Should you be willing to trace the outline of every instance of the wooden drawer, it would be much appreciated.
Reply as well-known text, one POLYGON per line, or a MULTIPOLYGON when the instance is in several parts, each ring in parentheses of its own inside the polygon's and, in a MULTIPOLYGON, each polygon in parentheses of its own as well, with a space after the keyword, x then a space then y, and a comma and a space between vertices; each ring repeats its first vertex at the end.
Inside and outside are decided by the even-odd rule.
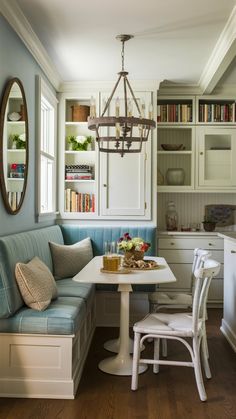
MULTIPOLYGON (((171 250, 167 249, 160 249, 157 256, 164 257, 168 263, 177 263, 181 264, 182 263, 190 263, 190 265, 193 261, 193 250, 177 249, 176 250, 172 249, 171 250)), ((211 257, 221 263, 225 262, 224 261, 224 254, 223 250, 215 250, 211 251, 211 257)))
POLYGON ((192 249, 196 248, 211 249, 217 249, 222 250, 223 248, 223 239, 209 236, 210 237, 202 237, 180 238, 160 238, 158 241, 158 248, 161 249, 192 249))

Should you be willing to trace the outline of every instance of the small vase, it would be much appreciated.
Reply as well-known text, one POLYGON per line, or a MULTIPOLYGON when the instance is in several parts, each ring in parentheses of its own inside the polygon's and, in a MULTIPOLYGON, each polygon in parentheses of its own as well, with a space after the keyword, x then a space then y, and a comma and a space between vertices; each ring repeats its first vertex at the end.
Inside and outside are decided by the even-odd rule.
POLYGON ((126 251, 124 254, 124 258, 125 260, 129 260, 132 256, 134 260, 143 260, 144 256, 144 252, 135 250, 129 250, 131 251, 126 251))

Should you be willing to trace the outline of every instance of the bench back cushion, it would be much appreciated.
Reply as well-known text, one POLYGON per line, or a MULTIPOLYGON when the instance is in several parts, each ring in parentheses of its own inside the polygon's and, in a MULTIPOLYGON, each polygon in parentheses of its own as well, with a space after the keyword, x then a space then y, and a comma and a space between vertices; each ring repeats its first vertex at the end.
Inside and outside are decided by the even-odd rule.
POLYGON ((28 263, 33 257, 38 256, 49 268, 52 272, 52 260, 48 242, 50 241, 63 244, 63 237, 59 226, 48 227, 3 237, 0 237, 0 318, 7 318, 11 316, 22 307, 24 303, 18 288, 15 278, 15 266, 17 262, 28 263))
MULTIPOLYGON (((150 226, 125 227, 115 226, 106 226, 98 225, 100 226, 73 225, 65 224, 61 226, 65 244, 70 244, 75 243, 87 237, 91 238, 94 256, 98 256, 104 254, 104 241, 117 241, 126 231, 133 237, 142 237, 146 242, 150 242, 151 246, 146 255, 156 255, 156 226, 150 226)), ((134 291, 151 292, 155 290, 155 285, 145 284, 147 285, 134 285, 133 289, 134 291)), ((108 284, 97 284, 95 289, 103 291, 116 290, 117 286, 108 284)))

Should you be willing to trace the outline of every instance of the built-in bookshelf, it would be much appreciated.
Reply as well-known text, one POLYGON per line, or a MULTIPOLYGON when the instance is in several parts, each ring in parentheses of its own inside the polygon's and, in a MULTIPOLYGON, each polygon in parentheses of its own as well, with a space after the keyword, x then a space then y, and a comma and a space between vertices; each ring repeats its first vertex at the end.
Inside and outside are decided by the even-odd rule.
POLYGON ((162 99, 158 99, 157 110, 157 123, 165 123, 169 124, 174 123, 193 123, 194 113, 194 103, 193 98, 164 98, 166 99, 160 98, 162 99))

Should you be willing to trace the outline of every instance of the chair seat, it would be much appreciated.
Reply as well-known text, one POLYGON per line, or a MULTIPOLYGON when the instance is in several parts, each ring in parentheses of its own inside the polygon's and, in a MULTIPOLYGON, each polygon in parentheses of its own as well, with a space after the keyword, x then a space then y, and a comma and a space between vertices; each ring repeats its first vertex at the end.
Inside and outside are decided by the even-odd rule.
POLYGON ((149 296, 149 301, 156 304, 161 305, 180 305, 191 306, 192 304, 192 295, 188 294, 181 293, 175 294, 164 293, 157 291, 158 292, 150 293, 149 296))
MULTIPOLYGON (((175 314, 161 313, 153 313, 148 315, 142 320, 134 324, 134 331, 140 333, 150 334, 155 333, 155 335, 164 333, 166 335, 171 335, 189 337, 193 337, 192 322, 192 317, 191 313, 179 313, 175 314)), ((202 324, 201 318, 198 323, 198 331, 200 332, 202 324)))

